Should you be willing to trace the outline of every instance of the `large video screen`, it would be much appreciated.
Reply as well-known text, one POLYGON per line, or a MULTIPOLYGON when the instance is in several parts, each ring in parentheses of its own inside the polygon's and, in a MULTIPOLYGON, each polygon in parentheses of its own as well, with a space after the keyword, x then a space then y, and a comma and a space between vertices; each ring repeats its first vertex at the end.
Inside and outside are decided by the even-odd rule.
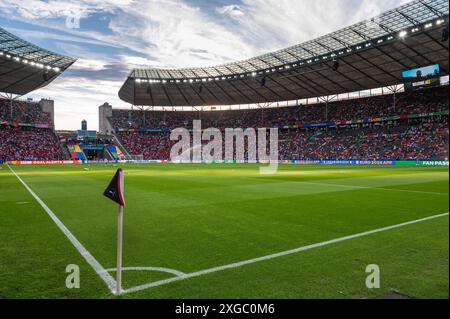
POLYGON ((439 64, 435 64, 430 66, 419 68, 408 70, 403 72, 402 74, 403 78, 416 78, 420 79, 421 78, 425 78, 434 76, 438 76, 440 72, 440 68, 439 64))

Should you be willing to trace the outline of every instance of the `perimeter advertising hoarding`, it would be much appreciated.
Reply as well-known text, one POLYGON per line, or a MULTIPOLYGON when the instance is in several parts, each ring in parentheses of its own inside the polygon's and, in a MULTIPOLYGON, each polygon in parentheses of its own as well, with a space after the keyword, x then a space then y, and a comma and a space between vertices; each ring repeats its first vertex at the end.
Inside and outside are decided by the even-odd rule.
POLYGON ((82 162, 83 161, 75 160, 64 161, 58 160, 60 161, 7 161, 6 164, 17 165, 47 165, 66 164, 81 164, 82 162))
MULTIPOLYGON (((424 161, 406 160, 402 161, 390 160, 283 160, 278 162, 278 164, 305 165, 356 165, 379 166, 449 166, 449 160, 441 161, 434 160, 430 161, 424 161)), ((8 161, 3 163, 14 165, 48 165, 65 164, 63 165, 72 164, 91 164, 128 163, 157 164, 155 163, 164 164, 170 163, 175 164, 194 164, 191 162, 177 162, 162 160, 127 160, 105 161, 71 160, 69 161, 8 161)), ((202 162, 208 164, 257 164, 257 162, 253 162, 249 163, 245 161, 238 161, 235 160, 231 161, 202 162)), ((269 164, 267 161, 260 161, 259 164, 269 164)), ((2 164, 1 159, 0 164, 2 164)))

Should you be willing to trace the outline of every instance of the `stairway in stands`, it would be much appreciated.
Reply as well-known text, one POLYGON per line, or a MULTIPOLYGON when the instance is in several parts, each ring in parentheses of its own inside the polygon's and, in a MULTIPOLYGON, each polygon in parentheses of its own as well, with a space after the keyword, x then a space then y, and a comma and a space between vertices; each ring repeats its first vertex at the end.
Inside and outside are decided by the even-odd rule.
POLYGON ((107 149, 107 150, 114 160, 121 160, 125 158, 124 154, 123 153, 120 148, 114 145, 110 145, 106 147, 107 149))
POLYGON ((78 144, 74 144, 70 145, 67 145, 71 158, 75 160, 86 160, 86 156, 81 148, 78 144))

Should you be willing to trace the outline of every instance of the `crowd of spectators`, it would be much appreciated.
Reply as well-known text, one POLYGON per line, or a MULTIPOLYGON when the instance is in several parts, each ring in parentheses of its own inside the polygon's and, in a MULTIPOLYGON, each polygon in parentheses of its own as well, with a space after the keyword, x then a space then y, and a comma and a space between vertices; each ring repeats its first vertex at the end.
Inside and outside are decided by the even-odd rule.
POLYGON ((353 159, 366 160, 441 160, 448 158, 448 121, 442 118, 438 120, 422 121, 412 124, 388 125, 379 125, 357 129, 347 128, 335 128, 326 130, 304 131, 297 131, 282 133, 280 137, 280 158, 287 160, 297 159, 306 160, 349 160, 353 159))
MULTIPOLYGON (((153 112, 113 110, 112 125, 117 128, 173 129, 179 127, 192 128, 192 120, 202 119, 202 128, 214 127, 218 128, 299 127, 306 123, 336 122, 388 117, 398 115, 419 114, 448 111, 449 107, 449 96, 447 87, 397 94, 394 103, 394 95, 387 95, 329 103, 328 106, 321 104, 295 107, 252 110, 197 112, 153 112)), ((434 116, 416 120, 412 119, 361 125, 355 125, 310 129, 280 129, 279 142, 279 156, 281 160, 354 159, 368 160, 389 159, 446 159, 448 155, 448 121, 446 116, 434 116)), ((143 155, 145 159, 157 159, 166 160, 170 159, 170 149, 174 142, 170 141, 170 132, 152 133, 120 132, 118 136, 127 150, 134 155, 143 155)))
POLYGON ((65 158, 60 146, 57 138, 52 129, 28 127, 22 126, 18 124, 34 124, 45 125, 49 127, 53 127, 53 123, 49 114, 42 111, 41 107, 38 102, 14 100, 11 107, 11 100, 4 99, 0 99, 0 121, 9 123, 5 125, 0 125, 0 161, 23 160, 60 160, 65 158))
MULTIPOLYGON (((303 129, 283 130, 279 131, 279 160, 323 160, 327 159, 340 160, 349 160, 353 159, 364 160, 443 160, 448 158, 448 121, 446 117, 439 117, 431 119, 411 122, 404 121, 396 123, 349 127, 337 127, 325 129, 303 129)), ((144 159, 157 160, 170 160, 170 150, 176 141, 170 141, 170 133, 154 133, 122 132, 118 136, 126 149, 133 155, 143 155, 144 159)))
POLYGON ((45 124, 44 125, 52 126, 53 124, 51 119, 48 113, 43 112, 39 103, 30 101, 24 101, 16 100, 12 102, 12 109, 11 106, 11 100, 4 99, 0 99, 0 120, 11 123, 45 124))
POLYGON ((19 160, 61 160, 65 158, 58 141, 57 137, 51 129, 20 128, 16 127, 0 126, 0 160, 4 161, 19 160))
MULTIPOLYGON (((305 123, 320 123, 330 121, 347 121, 372 117, 386 117, 395 115, 414 114, 448 111, 449 98, 447 87, 397 95, 394 108, 393 95, 382 96, 329 103, 327 107, 322 104, 294 107, 251 110, 198 112, 152 112, 113 110, 112 124, 116 128, 124 128, 171 129, 179 127, 191 128, 193 119, 201 119, 203 128, 212 127, 223 128, 246 128, 300 126, 305 123)), ((309 129, 280 129, 279 138, 279 156, 280 160, 354 159, 367 160, 390 159, 436 159, 440 160, 448 158, 448 120, 446 116, 435 116, 412 120, 403 120, 371 124, 309 129)), ((14 126, 0 126, 0 160, 57 160, 66 158, 52 129, 43 129, 18 127, 17 123, 52 124, 48 114, 44 113, 37 103, 15 101, 12 119, 9 101, 0 99, 0 120, 10 123, 14 126)), ((130 155, 143 155, 144 159, 159 160, 170 160, 170 149, 176 141, 170 141, 170 131, 155 133, 121 132, 117 136, 130 155)))
POLYGON ((170 133, 153 133, 145 134, 134 132, 129 132, 131 133, 121 134, 120 137, 122 145, 126 148, 129 153, 133 155, 143 155, 145 159, 170 159, 170 149, 173 144, 170 140, 170 133))
POLYGON ((198 112, 200 111, 179 112, 113 110, 113 115, 110 120, 113 128, 131 129, 172 129, 180 127, 191 127, 193 120, 201 119, 203 128, 211 127, 224 128, 230 127, 234 128, 299 126, 306 123, 316 123, 360 120, 376 117, 388 117, 396 115, 427 113, 444 111, 449 109, 449 96, 447 87, 431 89, 421 91, 396 94, 394 104, 394 95, 387 95, 358 99, 340 101, 323 104, 303 105, 291 107, 242 110, 198 112))

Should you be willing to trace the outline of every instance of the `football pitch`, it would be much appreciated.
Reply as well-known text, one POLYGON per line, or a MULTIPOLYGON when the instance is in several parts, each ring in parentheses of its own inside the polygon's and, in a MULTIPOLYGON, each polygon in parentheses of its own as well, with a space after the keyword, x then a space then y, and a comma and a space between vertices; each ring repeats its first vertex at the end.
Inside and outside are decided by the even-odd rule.
POLYGON ((394 291, 412 298, 449 298, 449 227, 448 222, 449 168, 333 166, 280 166, 276 175, 260 175, 258 165, 214 165, 124 164, 126 206, 124 214, 123 295, 115 296, 111 291, 115 276, 117 217, 117 206, 101 195, 119 166, 98 164, 94 165, 61 166, 1 166, 0 175, 0 297, 7 298, 377 298, 394 291), (379 265, 381 288, 369 289, 366 285, 366 267, 372 264, 379 265), (66 267, 72 264, 80 267, 80 289, 66 288, 66 267))

